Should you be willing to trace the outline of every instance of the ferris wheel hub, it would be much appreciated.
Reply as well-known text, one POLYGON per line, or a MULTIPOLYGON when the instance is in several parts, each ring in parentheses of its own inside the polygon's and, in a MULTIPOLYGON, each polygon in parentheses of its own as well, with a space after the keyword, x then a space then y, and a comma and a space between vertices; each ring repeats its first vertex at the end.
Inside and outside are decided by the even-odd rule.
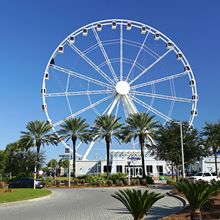
POLYGON ((127 95, 129 93, 130 89, 130 85, 125 81, 119 81, 116 85, 116 92, 121 95, 127 95))

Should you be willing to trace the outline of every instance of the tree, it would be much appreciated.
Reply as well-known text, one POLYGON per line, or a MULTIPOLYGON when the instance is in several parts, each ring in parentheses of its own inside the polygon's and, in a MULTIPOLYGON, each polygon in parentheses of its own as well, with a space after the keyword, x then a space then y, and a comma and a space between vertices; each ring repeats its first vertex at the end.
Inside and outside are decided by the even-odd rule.
POLYGON ((118 140, 119 134, 119 130, 122 125, 119 123, 119 119, 121 118, 116 118, 115 116, 109 115, 103 115, 97 117, 91 130, 93 137, 95 137, 94 140, 100 139, 98 140, 104 139, 106 143, 106 147, 107 165, 107 177, 109 177, 110 167, 110 157, 109 159, 110 153, 110 146, 113 137, 118 140))
POLYGON ((68 168, 68 174, 69 172, 69 160, 65 159, 60 159, 59 164, 59 168, 62 168, 60 167, 64 168, 64 172, 66 168, 67 170, 68 168))
POLYGON ((51 159, 48 163, 47 167, 48 165, 48 169, 49 168, 53 170, 53 173, 55 177, 56 175, 56 170, 58 163, 55 159, 51 159))
POLYGON ((146 145, 146 143, 154 144, 155 132, 158 126, 158 123, 153 120, 154 116, 150 116, 149 114, 145 113, 135 113, 135 114, 128 115, 130 116, 126 119, 126 126, 122 127, 122 132, 121 139, 126 143, 130 142, 133 138, 134 141, 137 137, 139 140, 139 142, 141 150, 142 168, 142 173, 144 179, 146 177, 145 166, 144 153, 144 149, 146 145))
POLYGON ((37 121, 31 121, 27 124, 26 129, 29 131, 22 131, 21 134, 22 134, 19 141, 24 142, 29 146, 36 147, 37 152, 36 159, 36 172, 37 178, 39 177, 40 157, 40 152, 41 146, 50 145, 48 144, 57 145, 57 137, 55 133, 51 133, 52 127, 49 123, 44 121, 40 121, 36 120, 37 121))
MULTIPOLYGON (((173 121, 170 121, 172 122, 168 122, 165 126, 160 125, 157 132, 157 141, 155 145, 149 146, 152 155, 156 156, 157 159, 163 160, 171 162, 172 168, 172 177, 173 175, 173 167, 176 167, 176 176, 178 180, 179 172, 178 174, 179 169, 178 168, 182 161, 181 154, 181 144, 180 129, 180 125, 173 121)), ((196 129, 189 129, 189 125, 187 122, 183 122, 182 125, 183 131, 184 155, 184 159, 186 164, 192 163, 200 157, 202 153, 201 141, 199 133, 196 129)))
POLYGON ((200 182, 192 183, 187 181, 177 182, 176 187, 181 191, 182 191, 189 203, 190 209, 191 207, 192 212, 191 217, 192 215, 192 219, 202 219, 202 215, 201 211, 204 206, 209 199, 213 194, 219 190, 219 185, 214 183, 215 184, 209 184, 204 182, 200 182))
POLYGON ((114 192, 116 193, 111 196, 122 202, 135 219, 133 220, 143 220, 145 215, 147 215, 149 210, 155 202, 164 197, 165 196, 158 193, 153 192, 149 193, 146 189, 142 194, 142 191, 133 189, 134 190, 126 189, 124 190, 119 190, 119 192, 114 192))
POLYGON ((6 155, 4 151, 2 150, 0 150, 0 182, 2 179, 2 175, 3 177, 6 166, 6 155))
POLYGON ((217 164, 218 150, 220 147, 220 122, 219 122, 215 124, 206 122, 204 127, 201 133, 204 138, 204 144, 207 148, 211 148, 214 156, 215 162, 215 170, 217 177, 219 177, 218 166, 217 164))
POLYGON ((89 129, 88 131, 89 126, 86 122, 86 120, 80 117, 78 118, 72 118, 65 120, 63 124, 60 125, 60 129, 57 133, 59 134, 60 138, 60 140, 66 140, 67 143, 70 139, 72 141, 73 149, 73 177, 76 177, 76 143, 78 139, 83 143, 87 143, 91 140, 91 136, 89 133, 89 129))

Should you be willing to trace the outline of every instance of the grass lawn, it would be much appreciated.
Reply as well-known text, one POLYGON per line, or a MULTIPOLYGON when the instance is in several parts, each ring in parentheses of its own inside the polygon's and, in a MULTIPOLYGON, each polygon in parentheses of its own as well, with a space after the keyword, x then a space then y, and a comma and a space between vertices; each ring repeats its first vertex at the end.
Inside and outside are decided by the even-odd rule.
POLYGON ((24 200, 36 198, 42 197, 51 194, 51 191, 46 189, 11 189, 0 189, 0 203, 4 203, 8 202, 24 200))

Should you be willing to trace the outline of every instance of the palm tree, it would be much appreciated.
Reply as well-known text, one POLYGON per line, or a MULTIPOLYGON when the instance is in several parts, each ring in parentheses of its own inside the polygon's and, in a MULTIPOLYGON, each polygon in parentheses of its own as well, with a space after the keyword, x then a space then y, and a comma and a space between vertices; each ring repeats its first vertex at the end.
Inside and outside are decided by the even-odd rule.
POLYGON ((216 184, 210 184, 203 182, 198 182, 194 183, 187 181, 177 182, 176 187, 181 191, 182 191, 189 203, 189 205, 192 211, 191 215, 192 219, 202 219, 202 215, 201 211, 204 206, 209 199, 213 194, 219 190, 219 186, 216 184))
POLYGON ((109 177, 109 173, 110 169, 109 162, 110 148, 110 144, 112 141, 112 137, 116 138, 118 141, 119 134, 119 130, 122 125, 119 123, 119 119, 121 118, 115 118, 115 116, 109 115, 103 115, 97 117, 91 130, 92 134, 95 137, 94 140, 100 139, 98 140, 105 139, 106 145, 107 164, 107 177, 109 177))
POLYGON ((145 168, 144 151, 144 147, 145 147, 147 142, 154 144, 153 138, 155 135, 155 131, 158 125, 153 119, 155 117, 150 115, 146 113, 135 113, 135 114, 128 115, 130 116, 126 119, 126 126, 122 128, 122 132, 121 139, 126 143, 130 142, 133 138, 134 141, 137 137, 139 140, 139 142, 141 150, 142 168, 143 173, 142 175, 144 179, 146 177, 145 168))
POLYGON ((48 144, 57 145, 57 136, 53 133, 51 133, 52 127, 48 122, 36 120, 37 121, 31 121, 27 124, 26 129, 29 131, 22 131, 21 134, 20 141, 24 143, 28 146, 36 147, 37 148, 36 165, 36 174, 37 178, 39 177, 40 157, 40 152, 41 146, 50 145, 48 144))
POLYGON ((217 164, 218 150, 220 146, 220 122, 215 124, 206 122, 202 132, 202 134, 205 138, 205 143, 206 147, 210 148, 211 147, 214 155, 215 161, 215 169, 217 177, 219 177, 218 166, 217 164))
POLYGON ((142 191, 133 189, 134 190, 126 189, 124 190, 119 190, 119 192, 114 192, 116 193, 111 196, 122 202, 135 219, 133 220, 143 220, 145 215, 147 215, 147 213, 154 203, 160 199, 164 197, 165 196, 158 193, 153 192, 149 193, 146 189, 142 194, 142 191))
POLYGON ((76 177, 76 143, 78 138, 82 143, 87 143, 91 140, 91 136, 89 133, 89 129, 88 131, 89 126, 86 122, 86 120, 80 117, 78 118, 70 118, 66 120, 64 120, 64 123, 60 125, 60 130, 57 132, 60 137, 60 140, 64 140, 68 141, 71 139, 73 147, 73 177, 76 177))

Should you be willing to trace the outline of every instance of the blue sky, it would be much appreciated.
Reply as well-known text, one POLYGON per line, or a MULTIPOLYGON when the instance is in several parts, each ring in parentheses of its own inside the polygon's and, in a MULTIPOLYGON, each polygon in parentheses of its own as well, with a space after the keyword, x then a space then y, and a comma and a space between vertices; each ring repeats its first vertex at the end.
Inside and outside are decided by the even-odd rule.
MULTIPOLYGON (((192 67, 196 78, 199 97, 198 108, 199 115, 194 122, 195 127, 200 128, 204 125, 205 121, 215 122, 220 119, 219 113, 220 103, 219 94, 220 72, 219 52, 220 50, 220 30, 219 26, 220 20, 220 4, 217 0, 209 1, 202 0, 192 1, 188 0, 182 1, 165 1, 161 0, 155 1, 148 1, 144 0, 134 1, 106 1, 102 0, 90 1, 50 0, 28 1, 9 0, 0 2, 0 40, 1 44, 0 59, 1 84, 0 89, 1 110, 0 121, 0 149, 4 149, 7 144, 16 141, 20 135, 20 131, 24 130, 28 121, 39 119, 44 120, 47 118, 41 110, 42 101, 40 92, 44 70, 51 55, 60 42, 72 32, 85 25, 98 20, 117 18, 121 18, 133 20, 141 22, 156 28, 172 39, 184 53, 192 67)), ((46 147, 47 158, 57 157, 57 155, 63 153, 63 146, 55 147, 46 147)))

